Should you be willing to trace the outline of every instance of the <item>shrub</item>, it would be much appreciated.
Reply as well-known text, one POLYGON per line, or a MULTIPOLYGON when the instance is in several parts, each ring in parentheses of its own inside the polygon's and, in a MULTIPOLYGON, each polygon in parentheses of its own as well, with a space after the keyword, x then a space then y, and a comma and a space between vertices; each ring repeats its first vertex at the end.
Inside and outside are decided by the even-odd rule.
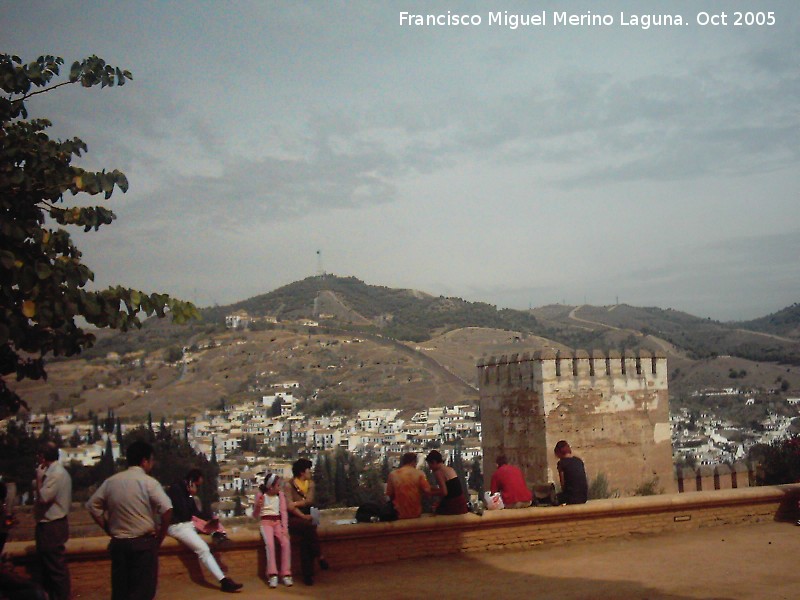
POLYGON ((750 458, 759 463, 760 467, 757 471, 757 484, 762 485, 773 485, 800 482, 800 436, 794 434, 787 438, 774 441, 768 445, 759 444, 751 449, 750 458))
POLYGON ((604 473, 599 473, 592 481, 589 487, 588 494, 588 499, 602 499, 614 497, 619 497, 619 490, 610 490, 608 479, 604 473))
POLYGON ((633 495, 636 496, 649 496, 661 494, 664 490, 658 486, 659 480, 655 475, 651 480, 644 481, 635 489, 633 495))

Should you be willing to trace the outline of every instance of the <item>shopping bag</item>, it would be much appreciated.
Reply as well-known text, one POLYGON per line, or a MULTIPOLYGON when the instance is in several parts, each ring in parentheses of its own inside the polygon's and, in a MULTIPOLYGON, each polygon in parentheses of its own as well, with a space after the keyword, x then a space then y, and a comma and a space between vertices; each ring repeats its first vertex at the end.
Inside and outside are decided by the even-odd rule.
POLYGON ((485 492, 484 497, 484 501, 488 510, 498 510, 504 508, 504 504, 500 493, 485 492))

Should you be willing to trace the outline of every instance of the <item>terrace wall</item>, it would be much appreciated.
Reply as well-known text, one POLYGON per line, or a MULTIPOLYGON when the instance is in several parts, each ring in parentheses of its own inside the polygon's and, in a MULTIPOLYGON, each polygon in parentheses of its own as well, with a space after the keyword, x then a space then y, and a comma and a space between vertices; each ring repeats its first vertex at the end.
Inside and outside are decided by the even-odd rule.
MULTIPOLYGON (((325 554, 334 569, 429 556, 467 552, 532 549, 538 546, 588 542, 605 539, 752 523, 794 518, 800 484, 708 491, 591 501, 585 505, 493 511, 480 516, 474 514, 421 518, 395 522, 329 526, 319 529, 325 554)), ((107 597, 110 583, 110 562, 107 552, 108 538, 70 539, 68 550, 75 597, 107 597)), ((231 532, 232 543, 217 553, 223 566, 234 576, 245 574, 258 576, 264 572, 262 543, 256 530, 231 532)), ((160 577, 181 578, 199 585, 216 586, 201 570, 195 556, 168 538, 161 550, 160 577)), ((35 562, 34 542, 11 542, 6 545, 7 554, 20 570, 33 570, 35 562)))

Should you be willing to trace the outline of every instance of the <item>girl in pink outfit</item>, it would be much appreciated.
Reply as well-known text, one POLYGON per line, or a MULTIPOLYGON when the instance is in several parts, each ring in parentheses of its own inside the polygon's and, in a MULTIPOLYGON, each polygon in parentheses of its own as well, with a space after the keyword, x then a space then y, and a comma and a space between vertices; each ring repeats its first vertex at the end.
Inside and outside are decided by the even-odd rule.
POLYGON ((280 575, 285 586, 293 586, 291 574, 291 551, 288 527, 287 504, 278 475, 269 473, 257 492, 253 514, 260 520, 261 533, 266 549, 268 584, 271 589, 278 586, 278 575, 280 575), (275 553, 275 542, 276 538, 280 544, 281 566, 279 572, 277 567, 275 553))

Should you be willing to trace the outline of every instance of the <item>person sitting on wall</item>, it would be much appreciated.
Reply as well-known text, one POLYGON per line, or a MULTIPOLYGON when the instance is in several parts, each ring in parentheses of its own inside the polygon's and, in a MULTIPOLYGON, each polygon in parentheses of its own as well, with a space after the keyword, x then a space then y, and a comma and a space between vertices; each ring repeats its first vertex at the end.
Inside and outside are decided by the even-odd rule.
POLYGON ((463 488, 456 472, 453 468, 445 464, 441 453, 436 450, 432 450, 425 459, 436 479, 438 486, 431 489, 431 496, 440 496, 441 500, 435 510, 436 515, 450 515, 465 514, 469 512, 463 488))
POLYGON ((225 575, 212 554, 207 543, 199 536, 193 519, 200 517, 200 511, 197 500, 197 493, 203 482, 203 475, 201 469, 191 469, 183 480, 174 484, 169 488, 168 495, 173 505, 173 520, 167 531, 168 535, 176 539, 194 552, 200 561, 217 580, 220 584, 221 591, 230 593, 238 590, 244 586, 225 575))
POLYGON ((317 529, 317 525, 311 515, 311 509, 314 505, 315 491, 312 468, 313 464, 309 459, 301 458, 293 463, 292 468, 293 478, 285 484, 284 490, 287 502, 289 532, 299 538, 301 569, 304 583, 309 586, 313 585, 314 567, 314 559, 317 559, 322 570, 327 570, 329 566, 321 551, 317 529))
POLYGON ((417 453, 409 452, 402 455, 399 468, 390 473, 388 479, 386 493, 396 510, 398 519, 404 519, 420 517, 422 509, 421 499, 423 494, 431 495, 431 487, 424 473, 417 468, 417 453))
POLYGON ((505 509, 523 508, 530 507, 532 500, 532 492, 527 486, 522 472, 517 466, 508 464, 507 459, 504 455, 499 455, 496 459, 497 469, 492 476, 491 481, 491 491, 493 494, 499 492, 501 495, 505 509))
POLYGON ((588 496, 588 484, 584 464, 580 458, 573 456, 569 443, 562 439, 555 445, 554 452, 558 460, 557 466, 561 489, 558 499, 559 504, 582 504, 587 502, 588 496))

